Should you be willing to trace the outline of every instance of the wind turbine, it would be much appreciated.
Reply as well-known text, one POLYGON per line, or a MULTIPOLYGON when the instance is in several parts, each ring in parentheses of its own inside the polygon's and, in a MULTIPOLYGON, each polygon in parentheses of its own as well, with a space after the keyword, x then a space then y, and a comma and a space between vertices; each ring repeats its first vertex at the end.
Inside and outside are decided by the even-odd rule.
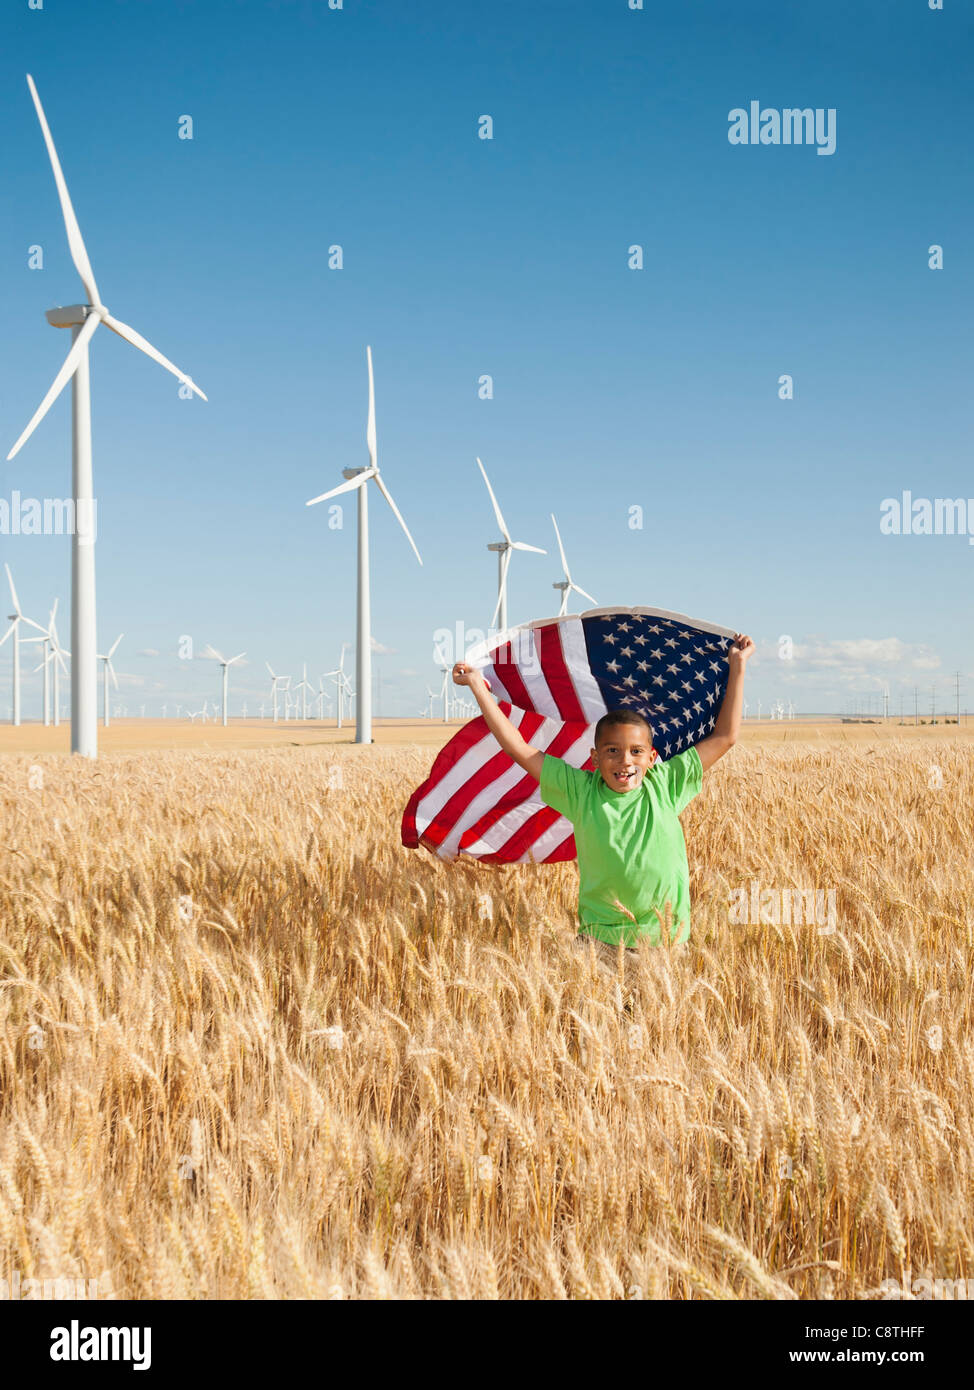
POLYGON ((361 469, 343 469, 343 475, 348 481, 308 501, 305 505, 310 506, 348 491, 358 490, 357 632, 356 655, 356 689, 358 693, 356 712, 356 743, 372 743, 372 692, 368 513, 367 482, 373 479, 399 522, 420 564, 422 560, 400 512, 382 479, 377 460, 374 382, 371 347, 367 346, 369 393, 367 439, 369 466, 361 469))
POLYGON ((51 724, 51 681, 50 677, 52 662, 54 671, 54 723, 59 726, 57 665, 58 661, 66 674, 66 669, 60 647, 56 639, 55 618, 58 601, 56 597, 51 611, 47 629, 40 629, 42 636, 23 639, 25 644, 43 643, 43 656, 34 673, 43 669, 43 722, 46 728, 51 724))
POLYGON ((222 668, 222 726, 227 727, 227 715, 228 667, 242 659, 246 652, 242 652, 229 659, 225 658, 209 644, 201 655, 214 659, 220 663, 222 668))
POLYGON ((334 678, 338 693, 337 708, 337 728, 341 730, 342 724, 344 695, 346 691, 351 692, 351 688, 344 671, 344 656, 348 643, 342 643, 340 657, 340 666, 324 674, 326 678, 334 678))
POLYGON ((302 720, 307 721, 308 716, 307 693, 309 691, 314 694, 313 686, 307 681, 306 670, 306 665, 304 663, 302 680, 297 684, 296 690, 302 690, 302 720))
POLYGON ((504 538, 502 542, 489 543, 487 549, 498 553, 498 598, 492 618, 490 627, 495 628, 499 615, 501 632, 507 630, 507 576, 512 550, 518 550, 546 554, 546 550, 521 542, 512 540, 482 462, 478 456, 477 462, 488 490, 498 524, 504 538))
POLYGON ((46 145, 57 188, 72 260, 83 284, 88 302, 46 311, 51 326, 72 329, 72 347, 38 409, 8 455, 11 460, 34 431, 68 381, 72 379, 73 411, 73 467, 72 490, 75 506, 75 523, 72 536, 72 720, 71 751, 92 758, 97 757, 97 674, 93 505, 88 345, 101 322, 176 376, 187 388, 206 399, 195 383, 132 328, 111 315, 101 300, 48 124, 32 77, 28 73, 27 80, 46 145))
POLYGON ((19 629, 21 623, 25 623, 42 633, 46 632, 39 624, 28 618, 22 613, 9 566, 6 562, 4 566, 6 573, 14 612, 8 615, 10 626, 0 641, 1 647, 12 634, 13 638, 13 681, 12 724, 18 727, 21 723, 20 686, 20 640, 19 629))
POLYGON ((67 669, 63 659, 65 655, 70 657, 71 653, 66 651, 61 647, 57 632, 55 618, 58 600, 56 598, 50 614, 50 625, 51 657, 53 676, 53 683, 54 725, 59 727, 60 719, 60 710, 58 664, 67 676, 67 669))
POLYGON ((554 526, 564 573, 566 579, 553 584, 554 588, 561 590, 562 596, 558 616, 566 615, 567 611, 569 592, 573 590, 597 607, 597 600, 573 583, 571 578, 560 534, 554 514, 550 514, 554 526))
MULTIPOLYGON (((110 675, 116 690, 118 689, 118 680, 111 659, 119 645, 124 634, 120 634, 116 639, 106 655, 99 655, 98 659, 104 662, 103 671, 103 721, 104 727, 108 728, 110 723, 109 700, 109 690, 108 681, 110 675)), ((167 706, 163 705, 163 718, 167 706)))
POLYGON ((451 668, 444 666, 440 668, 443 673, 443 682, 442 689, 440 693, 444 703, 444 709, 443 718, 444 722, 448 722, 449 715, 448 711, 449 707, 448 682, 451 668))
POLYGON ((427 705, 426 717, 432 720, 433 716, 433 702, 435 698, 434 692, 427 685, 428 707, 427 705))
POLYGON ((278 685, 283 682, 282 689, 286 692, 289 688, 290 676, 280 676, 274 673, 268 662, 264 662, 272 678, 272 696, 273 722, 278 722, 278 708, 277 693, 278 685))

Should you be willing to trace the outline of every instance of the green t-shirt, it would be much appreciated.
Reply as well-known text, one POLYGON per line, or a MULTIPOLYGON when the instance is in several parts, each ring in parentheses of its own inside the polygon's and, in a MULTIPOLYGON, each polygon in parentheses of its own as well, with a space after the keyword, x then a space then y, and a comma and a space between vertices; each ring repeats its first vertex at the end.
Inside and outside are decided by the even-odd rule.
POLYGON ((637 790, 620 794, 607 785, 599 772, 576 769, 558 757, 545 755, 540 780, 540 799, 566 817, 573 825, 579 871, 579 930, 611 944, 634 945, 637 939, 648 938, 654 946, 660 943, 662 931, 654 907, 665 920, 665 902, 672 902, 673 942, 685 942, 690 930, 689 873, 686 850, 679 814, 701 790, 703 769, 699 755, 694 747, 665 761, 658 760, 645 774, 637 790), (622 903, 636 919, 634 924, 613 902, 622 903))

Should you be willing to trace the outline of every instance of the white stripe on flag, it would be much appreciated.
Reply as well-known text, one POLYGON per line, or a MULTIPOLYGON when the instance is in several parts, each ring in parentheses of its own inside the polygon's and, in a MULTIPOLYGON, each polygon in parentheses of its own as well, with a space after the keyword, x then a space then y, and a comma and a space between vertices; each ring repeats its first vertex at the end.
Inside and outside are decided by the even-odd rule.
POLYGON ((606 713, 607 706, 597 683, 591 672, 582 622, 580 618, 570 618, 560 623, 560 635, 564 659, 569 671, 576 694, 587 720, 593 723, 606 713))

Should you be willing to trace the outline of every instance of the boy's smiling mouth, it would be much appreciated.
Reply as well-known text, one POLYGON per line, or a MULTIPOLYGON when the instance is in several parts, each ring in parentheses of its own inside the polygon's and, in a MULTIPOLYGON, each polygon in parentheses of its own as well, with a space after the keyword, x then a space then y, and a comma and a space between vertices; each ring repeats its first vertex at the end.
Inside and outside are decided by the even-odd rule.
POLYGON ((613 779, 617 785, 626 786, 632 785, 636 777, 635 770, 628 772, 614 772, 613 779))

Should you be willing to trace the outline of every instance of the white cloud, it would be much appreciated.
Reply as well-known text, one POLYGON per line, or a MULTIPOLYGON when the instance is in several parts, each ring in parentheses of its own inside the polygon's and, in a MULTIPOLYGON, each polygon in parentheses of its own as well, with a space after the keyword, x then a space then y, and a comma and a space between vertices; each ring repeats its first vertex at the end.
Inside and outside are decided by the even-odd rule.
POLYGON ((147 648, 137 652, 137 655, 143 657, 156 657, 160 655, 160 653, 157 649, 147 648))
POLYGON ((381 654, 394 654, 396 649, 384 645, 376 641, 375 637, 370 637, 370 645, 372 651, 381 654))

